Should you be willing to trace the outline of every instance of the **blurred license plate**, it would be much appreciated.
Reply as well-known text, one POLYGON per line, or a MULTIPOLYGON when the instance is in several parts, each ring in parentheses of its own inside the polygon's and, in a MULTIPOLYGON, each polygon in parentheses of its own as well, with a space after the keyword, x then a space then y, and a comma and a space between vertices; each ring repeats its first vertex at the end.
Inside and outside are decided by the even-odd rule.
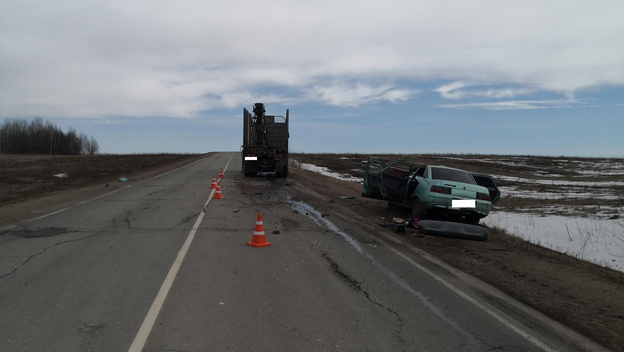
POLYGON ((459 200, 453 199, 452 202, 452 207, 455 208, 474 208, 476 207, 475 203, 475 200, 459 200))

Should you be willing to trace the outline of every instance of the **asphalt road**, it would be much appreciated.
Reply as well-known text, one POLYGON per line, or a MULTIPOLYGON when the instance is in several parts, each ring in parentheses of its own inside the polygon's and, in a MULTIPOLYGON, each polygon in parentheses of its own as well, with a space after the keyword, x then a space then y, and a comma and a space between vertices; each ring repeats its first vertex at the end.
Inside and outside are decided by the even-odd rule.
POLYGON ((341 213, 324 213, 323 205, 309 193, 282 179, 242 178, 239 153, 219 153, 172 172, 130 185, 119 190, 45 216, 0 228, 0 351, 472 351, 564 351, 600 348, 500 293, 394 240, 378 229, 362 225, 341 213), (262 214, 268 247, 254 248, 245 244, 252 240, 258 212, 262 214), (213 199, 212 175, 218 175, 220 167, 226 170, 220 185, 224 199, 213 199))

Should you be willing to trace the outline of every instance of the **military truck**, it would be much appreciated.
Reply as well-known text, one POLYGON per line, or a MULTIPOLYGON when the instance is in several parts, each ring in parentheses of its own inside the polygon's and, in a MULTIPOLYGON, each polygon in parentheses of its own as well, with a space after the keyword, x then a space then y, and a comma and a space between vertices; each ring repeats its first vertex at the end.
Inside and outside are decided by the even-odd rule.
POLYGON ((263 103, 255 103, 253 109, 253 115, 245 107, 243 113, 243 144, 241 148, 242 156, 242 171, 246 177, 260 175, 273 175, 277 177, 287 177, 288 173, 288 151, 289 129, 289 111, 287 108, 285 116, 275 115, 266 115, 265 107, 263 103))

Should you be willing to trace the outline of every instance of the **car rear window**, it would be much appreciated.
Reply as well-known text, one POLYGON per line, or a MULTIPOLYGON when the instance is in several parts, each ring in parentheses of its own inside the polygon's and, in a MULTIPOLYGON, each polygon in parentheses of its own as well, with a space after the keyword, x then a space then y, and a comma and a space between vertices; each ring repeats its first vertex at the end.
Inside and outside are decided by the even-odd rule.
POLYGON ((441 168, 431 167, 431 178, 436 179, 457 182, 465 183, 470 184, 476 184, 472 176, 468 172, 460 170, 452 169, 441 168))

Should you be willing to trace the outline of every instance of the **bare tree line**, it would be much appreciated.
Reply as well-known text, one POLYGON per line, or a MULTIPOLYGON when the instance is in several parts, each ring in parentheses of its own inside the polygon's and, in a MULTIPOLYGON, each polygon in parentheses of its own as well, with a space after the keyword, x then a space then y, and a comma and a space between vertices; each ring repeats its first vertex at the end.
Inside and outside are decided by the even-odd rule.
POLYGON ((84 133, 79 133, 74 129, 70 127, 66 133, 49 121, 44 121, 40 116, 29 122, 25 119, 12 119, 6 118, 0 129, 0 153, 11 154, 39 154, 62 155, 92 155, 98 153, 99 149, 99 145, 93 136, 89 137, 84 133))

